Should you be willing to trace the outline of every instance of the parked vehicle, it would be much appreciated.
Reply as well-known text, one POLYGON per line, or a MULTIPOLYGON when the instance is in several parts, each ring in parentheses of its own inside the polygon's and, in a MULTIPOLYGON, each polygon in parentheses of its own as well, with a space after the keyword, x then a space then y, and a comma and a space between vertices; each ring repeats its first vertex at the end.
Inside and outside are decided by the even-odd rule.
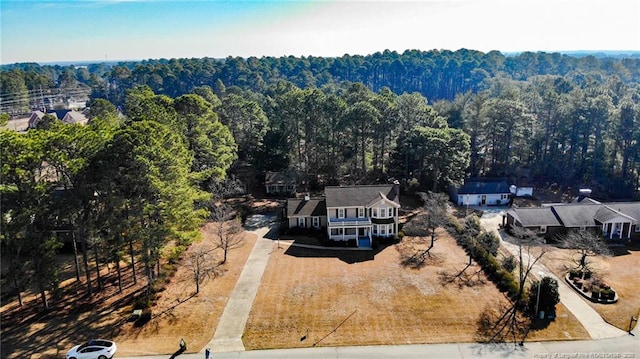
POLYGON ((109 359, 113 358, 117 350, 116 342, 102 339, 92 339, 83 344, 74 346, 72 349, 67 352, 66 359, 109 359))

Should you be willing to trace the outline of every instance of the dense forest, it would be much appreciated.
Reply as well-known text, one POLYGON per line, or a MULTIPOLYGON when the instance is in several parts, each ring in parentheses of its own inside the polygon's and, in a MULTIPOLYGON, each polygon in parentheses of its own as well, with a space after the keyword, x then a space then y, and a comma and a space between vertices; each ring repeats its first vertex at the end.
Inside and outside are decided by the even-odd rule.
POLYGON ((138 86, 146 86, 155 94, 175 98, 203 86, 211 87, 221 102, 214 110, 231 130, 238 145, 240 162, 252 165, 261 171, 293 167, 315 178, 325 177, 332 181, 347 178, 356 183, 391 176, 413 177, 425 188, 438 188, 467 176, 502 176, 538 185, 556 183, 567 186, 591 186, 602 197, 628 198, 636 194, 639 183, 639 108, 640 56, 572 56, 558 53, 528 52, 513 56, 462 49, 457 51, 385 51, 366 56, 319 57, 164 59, 114 64, 93 64, 81 67, 41 66, 34 64, 17 64, 2 67, 2 94, 22 93, 26 108, 29 91, 52 87, 71 87, 82 84, 92 88, 92 98, 105 98, 127 115, 126 100, 129 91, 138 86), (413 132, 414 125, 440 128, 436 116, 445 117, 447 131, 460 130, 469 136, 468 166, 462 175, 434 174, 435 149, 422 149, 419 138, 438 135, 413 132))
POLYGON ((101 250, 100 255, 115 263, 127 254, 141 259, 150 284, 158 274, 163 245, 169 240, 185 245, 197 236, 196 229, 207 218, 220 183, 232 173, 247 183, 258 183, 260 172, 293 169, 304 175, 309 190, 320 189, 323 184, 381 183, 393 178, 401 180, 405 188, 441 191, 471 176, 505 177, 517 185, 591 187, 598 198, 637 199, 640 185, 640 57, 571 56, 557 53, 523 53, 515 56, 466 50, 434 51, 379 52, 370 56, 251 58, 153 60, 82 66, 41 66, 37 64, 18 64, 2 67, 0 95, 12 115, 32 111, 42 90, 90 88, 89 126, 65 125, 48 116, 35 129, 22 133, 0 130, 2 154, 2 230, 3 254, 11 253, 9 281, 17 293, 27 287, 25 271, 36 274, 31 277, 47 306, 45 292, 57 288, 55 268, 48 264, 61 242, 50 233, 63 227, 101 250))

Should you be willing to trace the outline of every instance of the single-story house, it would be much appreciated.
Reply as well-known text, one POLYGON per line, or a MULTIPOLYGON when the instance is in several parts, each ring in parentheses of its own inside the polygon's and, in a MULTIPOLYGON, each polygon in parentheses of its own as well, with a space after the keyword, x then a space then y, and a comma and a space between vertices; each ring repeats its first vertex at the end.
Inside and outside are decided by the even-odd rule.
POLYGON ((450 194, 451 200, 458 205, 478 206, 507 205, 511 202, 512 194, 510 188, 506 180, 500 179, 481 179, 478 178, 465 180, 465 183, 459 188, 453 188, 450 194))
POLYGON ((314 228, 326 229, 329 240, 340 241, 356 240, 359 247, 372 247, 372 237, 392 237, 398 234, 399 198, 399 182, 392 185, 343 186, 326 186, 324 192, 324 199, 312 199, 307 196, 303 199, 288 199, 287 214, 289 227, 314 228))
POLYGON ((551 204, 533 208, 512 208, 507 211, 502 223, 509 228, 516 226, 528 229, 549 240, 554 239, 570 230, 591 230, 601 233, 606 239, 640 239, 640 202, 621 202, 601 203, 592 199, 585 198, 567 203, 551 204))

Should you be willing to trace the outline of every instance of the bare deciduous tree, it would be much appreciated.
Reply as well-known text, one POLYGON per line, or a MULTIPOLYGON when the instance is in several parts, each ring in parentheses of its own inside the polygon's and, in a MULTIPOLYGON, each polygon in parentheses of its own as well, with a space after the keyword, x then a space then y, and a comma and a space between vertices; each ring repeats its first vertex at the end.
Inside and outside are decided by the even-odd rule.
POLYGON ((518 276, 517 280, 518 288, 518 292, 510 298, 510 305, 505 308, 502 314, 498 318, 491 320, 490 326, 484 317, 481 328, 485 337, 487 342, 502 342, 509 338, 513 340, 514 344, 518 343, 518 336, 521 335, 520 344, 524 341, 531 325, 531 318, 527 318, 522 312, 525 307, 525 287, 534 266, 548 251, 547 247, 543 245, 543 240, 529 230, 519 227, 513 227, 511 231, 518 241, 517 265, 518 271, 518 276), (533 254, 531 250, 534 246, 538 248, 538 254, 533 254))
POLYGON ((216 247, 223 250, 223 257, 220 264, 226 263, 228 252, 233 249, 239 247, 243 244, 244 236, 239 216, 227 221, 226 221, 222 213, 220 213, 220 217, 214 214, 212 216, 215 222, 214 227, 214 236, 212 237, 216 247))
POLYGON ((608 247, 603 238, 593 231, 585 230, 575 231, 570 231, 560 238, 559 242, 561 247, 575 250, 579 257, 580 258, 574 260, 577 267, 581 272, 589 269, 588 257, 599 256, 597 255, 605 256, 610 254, 608 247))
POLYGON ((433 248, 437 237, 436 229, 444 224, 447 219, 447 198, 445 194, 429 192, 427 193, 420 193, 420 196, 423 201, 426 214, 414 218, 405 228, 405 234, 409 235, 426 236, 430 236, 430 245, 425 249, 421 249, 409 257, 403 259, 403 264, 413 267, 419 267, 424 266, 425 258, 431 255, 430 252, 433 248))
POLYGON ((202 248, 198 248, 189 253, 187 257, 187 267, 191 270, 196 287, 196 296, 200 290, 200 286, 203 282, 211 277, 217 277, 220 273, 219 264, 215 264, 211 255, 213 250, 202 248))
POLYGON ((223 258, 220 264, 226 263, 228 251, 241 246, 244 238, 241 224, 236 209, 225 199, 243 192, 242 183, 235 178, 231 178, 211 184, 210 188, 212 192, 214 201, 211 210, 210 217, 214 224, 214 236, 212 237, 215 245, 223 250, 223 258))

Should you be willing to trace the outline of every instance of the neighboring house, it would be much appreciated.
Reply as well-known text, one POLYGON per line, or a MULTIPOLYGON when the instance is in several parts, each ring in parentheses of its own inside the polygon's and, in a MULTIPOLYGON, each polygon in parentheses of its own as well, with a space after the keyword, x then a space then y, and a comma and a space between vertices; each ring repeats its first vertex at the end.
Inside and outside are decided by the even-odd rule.
POLYGON ((28 129, 35 129, 39 121, 46 115, 51 115, 59 119, 64 123, 69 124, 73 124, 78 123, 83 124, 87 124, 88 120, 86 116, 80 112, 63 109, 64 110, 56 110, 45 113, 41 111, 34 111, 31 115, 28 121, 28 129))
POLYGON ((286 172, 266 172, 265 177, 265 189, 267 194, 278 195, 290 195, 295 193, 297 189, 297 175, 292 171, 288 171, 286 172))
POLYGON ((88 119, 85 115, 80 112, 76 111, 70 111, 66 113, 62 119, 63 124, 64 123, 71 124, 75 124, 77 123, 85 125, 88 123, 88 119))
POLYGON ((454 203, 461 206, 466 205, 470 206, 503 205, 509 204, 512 194, 509 186, 505 180, 501 179, 469 179, 459 188, 454 188, 450 193, 451 198, 454 203))
POLYGON ((329 186, 325 187, 324 199, 311 199, 307 197, 303 199, 288 199, 287 214, 290 227, 325 229, 330 240, 339 241, 355 240, 359 247, 372 247, 372 237, 394 237, 398 233, 399 191, 399 184, 390 185, 348 186, 329 186))
POLYGON ((510 208, 502 220, 509 230, 512 226, 516 226, 528 229, 549 240, 553 240, 570 230, 593 230, 600 233, 607 239, 640 239, 640 202, 601 203, 589 198, 578 198, 569 203, 551 204, 535 208, 510 208))
MULTIPOLYGON (((28 123, 28 128, 31 129, 35 129, 37 125, 37 123, 48 113, 46 113, 42 111, 34 111, 29 118, 28 123)), ((51 113, 51 114, 55 116, 55 113, 51 113)))

